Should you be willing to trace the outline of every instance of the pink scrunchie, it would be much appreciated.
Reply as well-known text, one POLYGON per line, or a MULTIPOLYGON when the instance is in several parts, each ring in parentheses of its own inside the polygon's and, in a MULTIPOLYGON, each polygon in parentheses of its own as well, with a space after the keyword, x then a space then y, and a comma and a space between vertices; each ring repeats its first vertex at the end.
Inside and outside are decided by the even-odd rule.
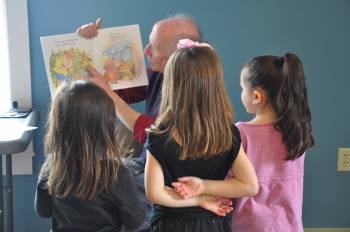
POLYGON ((185 48, 198 47, 206 47, 210 48, 214 50, 213 47, 212 47, 207 43, 202 43, 194 41, 193 41, 190 39, 181 39, 177 44, 177 49, 185 48))

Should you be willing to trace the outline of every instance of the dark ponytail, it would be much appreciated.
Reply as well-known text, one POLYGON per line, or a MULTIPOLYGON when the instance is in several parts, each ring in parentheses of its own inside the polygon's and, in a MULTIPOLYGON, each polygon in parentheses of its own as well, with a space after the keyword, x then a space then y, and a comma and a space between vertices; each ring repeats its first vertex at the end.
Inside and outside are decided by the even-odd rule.
POLYGON ((264 89, 267 93, 271 104, 276 111, 276 115, 275 128, 281 131, 284 144, 285 144, 288 151, 287 160, 293 160, 301 156, 306 150, 314 145, 314 140, 312 135, 311 120, 311 114, 307 98, 306 84, 304 74, 302 63, 296 55, 287 52, 283 57, 271 56, 262 56, 252 59, 246 66, 248 69, 248 76, 247 80, 253 88, 260 87, 264 89))
POLYGON ((304 153, 306 149, 314 145, 314 140, 312 135, 311 120, 311 114, 307 98, 307 94, 306 85, 303 67, 301 62, 297 56, 293 54, 288 53, 284 55, 284 60, 281 72, 282 83, 277 93, 275 104, 276 104, 277 116, 275 124, 276 128, 281 130, 283 136, 283 140, 289 152, 287 159, 290 160, 296 159, 304 153))

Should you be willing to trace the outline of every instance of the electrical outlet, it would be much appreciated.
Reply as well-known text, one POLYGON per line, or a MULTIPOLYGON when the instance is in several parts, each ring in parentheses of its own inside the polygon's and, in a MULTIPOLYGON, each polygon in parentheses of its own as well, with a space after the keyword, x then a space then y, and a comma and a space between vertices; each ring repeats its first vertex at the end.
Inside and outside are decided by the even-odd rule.
POLYGON ((339 148, 338 151, 338 171, 350 171, 350 148, 339 148))

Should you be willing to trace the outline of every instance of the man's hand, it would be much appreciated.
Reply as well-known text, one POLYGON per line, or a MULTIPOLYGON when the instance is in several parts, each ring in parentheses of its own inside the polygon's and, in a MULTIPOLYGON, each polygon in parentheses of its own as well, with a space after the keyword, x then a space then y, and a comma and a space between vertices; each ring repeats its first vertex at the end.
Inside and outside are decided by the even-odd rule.
POLYGON ((134 130, 135 123, 140 116, 141 114, 132 108, 122 99, 113 91, 107 79, 99 72, 93 67, 91 66, 87 66, 86 69, 92 76, 90 80, 100 87, 110 96, 114 103, 116 109, 117 115, 122 122, 132 131, 134 130))
POLYGON ((83 25, 76 30, 76 32, 78 35, 87 39, 90 39, 96 37, 98 33, 98 29, 101 27, 102 21, 100 18, 98 18, 95 23, 91 23, 83 25))
POLYGON ((90 79, 91 81, 103 89, 109 94, 111 92, 113 92, 111 88, 111 87, 108 82, 101 73, 97 71, 94 67, 90 66, 87 66, 86 69, 92 76, 90 79))
POLYGON ((175 192, 183 198, 187 198, 195 196, 197 196, 204 193, 204 183, 202 179, 195 177, 187 176, 189 177, 184 177, 178 178, 178 180, 177 182, 173 182, 172 185, 174 188, 175 192))

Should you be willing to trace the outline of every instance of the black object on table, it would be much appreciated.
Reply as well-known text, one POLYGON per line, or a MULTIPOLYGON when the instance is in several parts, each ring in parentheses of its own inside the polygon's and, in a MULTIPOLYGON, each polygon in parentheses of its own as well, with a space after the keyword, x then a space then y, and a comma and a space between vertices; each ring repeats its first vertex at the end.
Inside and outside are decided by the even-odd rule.
POLYGON ((0 232, 4 231, 4 219, 3 190, 7 193, 7 232, 13 232, 13 197, 12 174, 12 154, 22 152, 26 150, 31 139, 33 135, 33 131, 36 127, 39 117, 38 113, 29 109, 29 110, 16 113, 12 115, 5 115, 5 117, 0 117, 0 171, 1 175, 0 182, 0 187, 2 188, 0 192, 0 232), (2 158, 3 154, 6 158, 6 185, 3 185, 3 181, 2 158))

